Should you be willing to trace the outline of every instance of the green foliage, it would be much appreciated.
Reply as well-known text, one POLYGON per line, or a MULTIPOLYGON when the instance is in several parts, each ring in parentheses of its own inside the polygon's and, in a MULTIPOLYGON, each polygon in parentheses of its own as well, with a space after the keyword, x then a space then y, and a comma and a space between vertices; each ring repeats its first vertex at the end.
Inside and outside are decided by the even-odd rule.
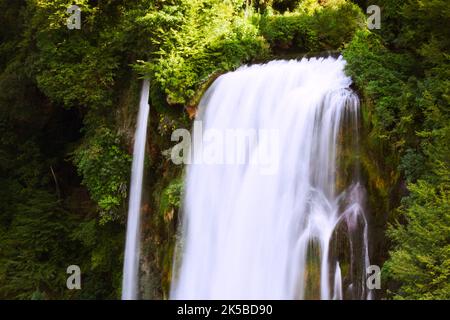
POLYGON ((82 30, 68 30, 66 26, 68 0, 0 0, 0 174, 0 298, 46 299, 61 298, 117 298, 120 294, 124 227, 123 223, 131 161, 129 149, 134 129, 135 103, 129 96, 137 95, 136 72, 151 79, 151 95, 155 138, 150 147, 152 174, 147 177, 153 184, 149 209, 158 211, 149 219, 147 227, 151 269, 159 280, 158 291, 168 291, 177 211, 182 193, 181 173, 169 165, 159 153, 168 148, 166 138, 174 127, 188 123, 186 114, 167 105, 195 107, 202 92, 216 75, 244 64, 288 53, 298 56, 328 50, 342 50, 348 63, 347 68, 363 101, 363 114, 368 133, 365 148, 371 150, 362 158, 370 179, 390 210, 404 194, 396 189, 390 193, 399 176, 407 182, 409 194, 391 219, 396 221, 387 232, 393 243, 391 256, 384 268, 389 294, 396 298, 449 298, 449 216, 448 187, 450 144, 449 86, 450 72, 449 57, 450 37, 448 4, 444 0, 399 2, 394 0, 378 0, 382 9, 382 29, 371 32, 365 29, 363 12, 349 0, 254 0, 198 0, 76 1, 82 10, 82 30), (77 293, 65 290, 66 269, 69 264, 79 264, 83 273, 83 290, 77 293))
MULTIPOLYGON (((83 216, 87 208, 92 211, 88 199, 84 200, 75 187, 66 187, 69 178, 63 175, 65 170, 71 171, 67 165, 47 155, 39 144, 40 136, 34 136, 36 131, 42 130, 39 126, 45 116, 30 112, 27 116, 33 116, 33 127, 30 127, 28 118, 15 118, 12 111, 2 110, 0 121, 0 299, 57 299, 80 298, 117 298, 120 283, 115 280, 108 281, 109 276, 120 277, 120 274, 111 274, 111 270, 120 270, 122 249, 120 244, 123 240, 123 233, 111 224, 107 226, 98 226, 95 216, 91 218, 83 216), (66 290, 66 268, 72 264, 80 265, 82 272, 82 292, 66 290), (91 252, 103 252, 107 254, 97 255, 95 269, 91 267, 91 252), (24 128, 27 124, 28 130, 19 130, 17 135, 12 128, 24 128), (83 228, 82 234, 78 229, 88 224, 93 228, 83 228), (54 167, 55 177, 51 173, 54 167)), ((45 142, 46 149, 57 149, 57 138, 45 142)), ((32 106, 39 110, 42 102, 35 98, 32 106)), ((15 93, 19 95, 23 87, 15 87, 15 93)), ((63 142, 67 143, 67 137, 63 137, 63 142)), ((26 105, 20 108, 26 110, 26 105)))
POLYGON ((120 269, 122 259, 118 259, 122 253, 120 244, 122 240, 117 234, 124 236, 119 230, 114 230, 109 227, 100 227, 95 225, 95 220, 79 224, 80 218, 66 210, 62 202, 49 192, 34 189, 27 189, 22 191, 13 199, 18 202, 9 207, 8 213, 12 215, 9 221, 3 225, 0 235, 0 297, 4 299, 56 299, 79 298, 115 298, 119 296, 120 281, 120 275, 111 274, 111 270, 120 269), (72 264, 80 265, 82 272, 82 291, 71 291, 66 289, 67 267, 72 264), (119 278, 109 280, 114 286, 108 286, 108 277, 119 278), (98 282, 103 278, 105 282, 98 282), (86 225, 90 226, 89 230, 86 225))
POLYGON ((286 13, 282 16, 277 15, 263 16, 261 20, 261 31, 270 44, 274 48, 286 49, 288 48, 299 49, 306 52, 312 50, 318 50, 317 35, 316 30, 311 26, 313 19, 307 15, 292 13, 286 13))
POLYGON ((152 79, 152 84, 160 87, 166 98, 168 104, 196 104, 195 94, 209 78, 215 74, 231 70, 247 62, 267 59, 273 51, 286 50, 308 53, 323 50, 337 50, 350 40, 355 31, 362 28, 365 19, 357 6, 345 0, 328 1, 323 6, 313 1, 300 2, 298 5, 294 0, 286 8, 295 8, 292 13, 288 12, 282 15, 276 14, 271 10, 269 2, 264 4, 264 14, 256 13, 250 6, 243 12, 242 3, 238 1, 202 0, 192 1, 178 0, 161 6, 158 10, 136 18, 136 22, 146 30, 152 30, 151 43, 155 51, 150 60, 136 65, 136 70, 152 79))
POLYGON ((122 205, 127 197, 127 188, 129 181, 131 162, 131 157, 128 153, 121 149, 120 139, 108 129, 100 127, 95 132, 93 136, 88 139, 89 143, 81 145, 74 155, 74 160, 77 166, 79 174, 83 177, 82 183, 87 187, 91 195, 92 199, 98 203, 101 214, 101 223, 120 218, 123 211, 122 205))
POLYGON ((339 50, 345 43, 350 41, 356 30, 361 29, 364 23, 364 18, 361 12, 357 6, 351 3, 344 1, 337 2, 321 6, 316 2, 304 2, 295 12, 287 12, 282 15, 273 14, 269 14, 262 16, 260 25, 261 27, 261 32, 274 49, 288 49, 303 52, 317 52, 321 50, 339 50))
POLYGON ((165 214, 171 210, 177 210, 180 208, 183 188, 184 186, 184 182, 182 178, 178 178, 170 182, 170 183, 163 191, 160 200, 160 206, 159 210, 161 214, 165 214))
POLYGON ((236 9, 237 1, 203 0, 188 1, 180 0, 172 4, 165 5, 158 11, 149 13, 137 21, 147 28, 154 28, 156 32, 152 43, 159 49, 155 54, 155 58, 148 62, 144 62, 138 69, 144 73, 153 75, 153 84, 161 87, 166 96, 169 104, 187 104, 194 95, 196 90, 202 82, 206 81, 209 76, 218 71, 227 71, 237 67, 241 64, 257 57, 264 57, 267 53, 267 46, 263 38, 258 35, 258 29, 236 9))
POLYGON ((425 174, 425 170, 424 166, 425 160, 425 156, 421 153, 420 153, 413 149, 407 149, 404 156, 402 158, 400 163, 399 168, 404 173, 406 181, 411 182, 416 181, 425 174))
POLYGON ((344 56, 348 63, 347 71, 352 77, 358 87, 364 89, 365 99, 373 106, 372 113, 373 117, 371 122, 374 127, 375 134, 381 139, 395 141, 395 148, 400 148, 404 143, 396 133, 402 134, 405 130, 403 125, 409 123, 412 113, 408 106, 407 75, 411 74, 412 62, 411 58, 404 54, 397 54, 389 52, 384 46, 382 40, 374 34, 367 31, 359 31, 353 40, 346 48, 344 52, 344 56))
POLYGON ((112 223, 103 224, 99 223, 97 219, 90 219, 77 224, 73 229, 69 239, 78 243, 81 247, 76 251, 78 255, 76 260, 82 271, 83 288, 77 298, 84 299, 118 299, 121 293, 123 258, 123 240, 125 236, 123 227, 121 225, 112 223), (82 253, 84 259, 79 259, 82 253))
MULTIPOLYGON (((116 15, 112 13, 114 6, 106 2, 99 5, 87 5, 88 1, 76 1, 83 11, 82 30, 69 31, 66 26, 67 8, 72 1, 18 1, 0 0, 0 19, 2 23, 0 34, 0 264, 0 299, 114 299, 120 296, 123 243, 123 225, 116 223, 100 224, 96 207, 80 184, 76 171, 67 158, 74 149, 75 144, 79 145, 81 120, 76 114, 85 114, 86 123, 95 123, 95 128, 111 121, 112 117, 105 117, 105 109, 113 105, 113 74, 124 57, 117 53, 118 43, 123 40, 112 29, 116 15), (67 267, 73 264, 80 265, 82 273, 82 290, 66 290, 67 267)), ((85 140, 79 155, 86 171, 96 176, 92 165, 114 173, 105 189, 99 188, 97 192, 109 192, 115 201, 118 194, 113 187, 117 180, 115 165, 120 169, 129 158, 123 151, 124 146, 105 134, 101 143, 93 133, 94 146, 109 151, 105 156, 109 168, 102 167, 89 151, 89 140, 85 140)), ((89 175, 85 180, 94 183, 95 179, 89 175)), ((102 207, 111 208, 111 203, 105 202, 102 207)), ((86 127, 85 132, 94 132, 86 127)))
POLYGON ((2 253, 0 259, 0 283, 2 288, 0 296, 19 298, 31 298, 31 293, 44 293, 44 297, 51 298, 50 294, 62 295, 66 276, 64 271, 67 266, 67 252, 73 251, 74 247, 67 239, 67 235, 73 222, 68 219, 67 214, 58 204, 57 199, 48 192, 26 189, 21 191, 20 198, 26 200, 14 207, 16 211, 7 228, 9 232, 2 232, 0 238, 0 249, 2 253), (62 242, 66 246, 60 246, 62 242))
POLYGON ((383 266, 383 273, 386 280, 394 280, 400 282, 401 286, 391 293, 395 299, 450 299, 450 207, 449 172, 447 172, 447 181, 437 186, 422 181, 409 185, 411 195, 405 199, 404 204, 400 209, 402 217, 406 220, 406 225, 398 224, 389 229, 389 235, 396 244, 395 248, 391 253, 391 259, 383 266))
POLYGON ((387 234, 394 244, 384 268, 385 284, 389 296, 398 299, 448 299, 450 291, 449 282, 449 230, 450 226, 448 185, 449 185, 450 142, 449 75, 450 58, 449 53, 450 45, 448 28, 442 28, 439 23, 449 24, 450 14, 446 2, 439 0, 426 2, 413 0, 406 3, 390 0, 382 0, 379 4, 382 8, 382 29, 374 32, 359 31, 343 53, 348 63, 347 70, 354 80, 361 93, 366 110, 370 133, 370 141, 382 146, 380 156, 387 167, 396 167, 408 184, 408 194, 403 198, 401 207, 390 218, 397 221, 389 227, 387 234))
POLYGON ((31 55, 30 72, 35 76, 39 88, 50 98, 69 107, 79 104, 95 106, 111 104, 110 90, 113 83, 113 72, 118 66, 117 57, 112 56, 112 51, 107 47, 112 45, 107 33, 100 33, 99 38, 94 38, 91 31, 95 28, 102 28, 95 20, 97 9, 87 4, 87 1, 81 1, 76 4, 81 8, 83 15, 88 17, 83 22, 81 30, 69 30, 66 25, 68 15, 65 10, 71 5, 73 1, 63 0, 55 0, 49 1, 31 0, 27 2, 26 19, 28 23, 26 34, 32 35, 32 38, 25 37, 21 44, 24 48, 35 46, 39 53, 38 55, 31 55), (102 59, 97 58, 102 55, 102 59))

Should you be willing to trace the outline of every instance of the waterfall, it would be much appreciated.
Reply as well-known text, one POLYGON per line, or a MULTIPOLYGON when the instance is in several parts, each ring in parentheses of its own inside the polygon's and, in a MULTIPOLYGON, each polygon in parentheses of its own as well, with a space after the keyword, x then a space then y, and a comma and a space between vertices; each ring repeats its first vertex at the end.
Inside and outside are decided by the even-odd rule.
POLYGON ((343 295, 342 292, 342 281, 341 270, 339 264, 339 262, 336 263, 336 268, 334 280, 334 293, 333 300, 341 300, 343 295))
POLYGON ((181 234, 175 259, 171 291, 171 299, 329 299, 336 297, 347 299, 367 299, 369 294, 365 286, 368 251, 367 223, 364 211, 364 188, 359 180, 358 151, 357 144, 359 99, 349 88, 352 80, 344 74, 345 61, 341 58, 330 58, 273 61, 262 65, 244 66, 235 71, 220 76, 206 92, 199 105, 199 111, 193 131, 192 162, 187 166, 181 234))
POLYGON ((141 207, 142 186, 144 166, 146 138, 147 132, 147 125, 149 110, 149 82, 144 80, 141 93, 139 109, 135 135, 133 154, 132 169, 130 188, 127 226, 122 288, 122 300, 132 300, 138 298, 138 282, 139 260, 140 213, 141 207))

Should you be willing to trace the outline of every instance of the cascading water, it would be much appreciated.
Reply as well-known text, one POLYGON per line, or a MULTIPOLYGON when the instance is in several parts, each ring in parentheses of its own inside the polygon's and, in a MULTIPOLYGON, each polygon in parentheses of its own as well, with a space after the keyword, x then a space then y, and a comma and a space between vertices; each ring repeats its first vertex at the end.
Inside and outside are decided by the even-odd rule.
POLYGON ((275 61, 262 65, 245 66, 219 77, 205 94, 199 106, 198 120, 202 121, 202 126, 194 125, 193 136, 202 136, 200 148, 195 140, 192 150, 194 162, 187 167, 181 238, 175 264, 170 298, 179 299, 367 299, 370 295, 365 285, 368 260, 367 222, 363 211, 364 191, 359 180, 357 161, 357 136, 359 99, 349 88, 352 80, 344 74, 345 60, 330 58, 275 61), (222 139, 230 132, 256 132, 256 138, 234 143, 232 139, 222 139), (247 147, 244 162, 236 160, 236 145, 247 147), (215 150, 216 156, 211 156, 211 150, 215 150))
POLYGON ((333 300, 341 300, 343 295, 342 292, 342 283, 341 270, 339 264, 339 262, 336 263, 336 268, 334 280, 334 293, 333 300))
POLYGON ((140 218, 142 189, 147 129, 147 125, 149 110, 149 105, 148 101, 149 95, 149 82, 144 80, 140 99, 140 103, 136 128, 133 154, 131 184, 130 189, 125 252, 122 289, 122 300, 129 300, 137 299, 138 293, 139 250, 140 218))

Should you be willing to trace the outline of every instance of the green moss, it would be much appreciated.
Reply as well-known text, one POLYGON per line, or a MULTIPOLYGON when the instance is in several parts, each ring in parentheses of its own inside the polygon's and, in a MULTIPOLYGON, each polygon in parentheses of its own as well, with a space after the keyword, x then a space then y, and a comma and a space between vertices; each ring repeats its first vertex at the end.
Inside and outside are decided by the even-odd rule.
POLYGON ((450 244, 449 240, 450 228, 450 194, 447 182, 436 187, 420 180, 417 184, 409 185, 412 194, 405 200, 403 205, 400 209, 407 221, 407 225, 396 224, 389 227, 389 234, 396 244, 395 248, 391 253, 391 257, 383 268, 385 281, 393 280, 400 281, 401 286, 391 289, 389 293, 396 299, 450 299, 450 244))
POLYGON ((168 186, 162 191, 162 194, 160 199, 159 214, 165 217, 173 210, 178 210, 180 207, 183 192, 184 182, 182 178, 177 178, 172 180, 168 186))

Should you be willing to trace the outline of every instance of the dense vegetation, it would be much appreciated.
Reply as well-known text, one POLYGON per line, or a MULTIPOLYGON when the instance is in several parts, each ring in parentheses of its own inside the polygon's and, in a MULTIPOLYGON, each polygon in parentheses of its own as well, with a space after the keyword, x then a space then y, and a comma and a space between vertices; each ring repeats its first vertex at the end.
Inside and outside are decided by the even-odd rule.
POLYGON ((75 1, 82 11, 81 30, 69 30, 65 25, 71 0, 0 0, 0 218, 0 298, 45 299, 68 298, 103 299, 120 297, 125 221, 134 126, 141 77, 150 78, 152 111, 147 152, 143 251, 148 253, 143 259, 144 298, 167 298, 181 187, 182 168, 174 166, 167 157, 172 129, 190 126, 190 118, 203 91, 218 74, 231 70, 243 64, 276 58, 341 52, 348 62, 347 71, 352 76, 363 103, 365 131, 365 156, 363 161, 374 219, 374 261, 383 265, 383 290, 377 297, 394 298, 433 299, 450 298, 450 249, 449 160, 450 155, 449 72, 450 11, 445 0, 376 1, 382 9, 381 30, 368 30, 365 23, 366 1, 324 0, 135 0, 75 1), (66 267, 72 264, 80 265, 82 272, 82 290, 66 290, 66 267))
POLYGON ((388 297, 415 299, 450 299, 450 249, 449 170, 450 150, 449 67, 450 33, 448 29, 450 14, 447 4, 443 1, 409 1, 405 4, 384 0, 378 2, 384 9, 384 21, 381 30, 375 34, 360 30, 345 50, 344 55, 349 63, 348 70, 363 95, 371 127, 371 147, 380 150, 379 156, 383 157, 386 166, 399 174, 397 183, 406 184, 406 188, 399 188, 395 191, 403 196, 397 208, 393 208, 389 218, 388 238, 392 240, 390 256, 383 270, 388 297))

